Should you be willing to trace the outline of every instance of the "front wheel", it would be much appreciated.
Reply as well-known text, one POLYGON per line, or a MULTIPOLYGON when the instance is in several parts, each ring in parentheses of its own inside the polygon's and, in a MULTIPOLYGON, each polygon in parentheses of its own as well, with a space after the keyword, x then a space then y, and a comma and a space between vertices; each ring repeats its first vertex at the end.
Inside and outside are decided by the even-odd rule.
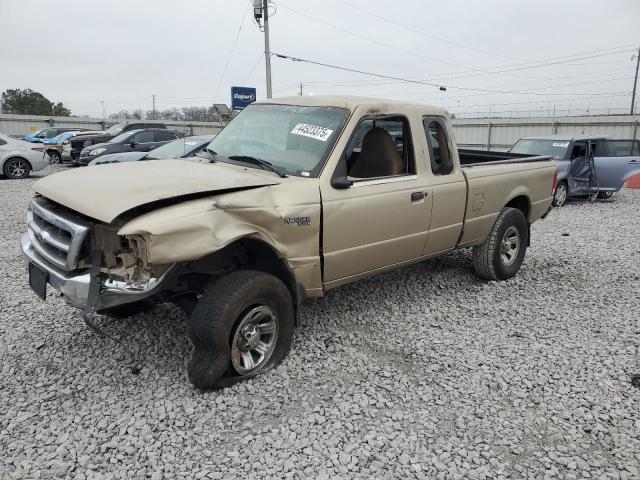
POLYGON ((30 167, 29 163, 25 160, 21 158, 11 158, 6 161, 3 168, 4 175, 8 178, 13 179, 22 179, 28 177, 30 171, 30 167))
POLYGON ((558 184, 554 193, 553 201, 552 203, 554 207, 559 207, 563 206, 566 202, 569 196, 568 188, 567 184, 563 181, 558 184))
POLYGON ((197 387, 203 389, 226 386, 236 381, 255 376, 273 367, 283 360, 290 348, 294 330, 295 312, 291 293, 281 280, 267 273, 250 270, 240 270, 211 281, 206 288, 191 316, 189 333, 194 349, 188 368, 189 379, 197 387))
POLYGON ((520 268, 524 259, 529 239, 527 221, 523 213, 518 209, 507 207, 501 211, 487 239, 480 245, 473 247, 473 263, 476 273, 482 278, 488 280, 506 280, 516 275, 520 268))

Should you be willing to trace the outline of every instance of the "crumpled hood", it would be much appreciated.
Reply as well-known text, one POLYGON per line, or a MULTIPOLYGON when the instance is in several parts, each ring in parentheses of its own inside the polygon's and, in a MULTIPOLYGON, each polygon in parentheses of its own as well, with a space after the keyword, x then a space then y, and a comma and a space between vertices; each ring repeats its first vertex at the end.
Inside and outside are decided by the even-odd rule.
POLYGON ((136 162, 105 165, 98 167, 79 168, 48 176, 35 183, 34 188, 36 192, 53 201, 95 219, 105 222, 110 222, 123 213, 134 208, 157 201, 195 194, 215 193, 248 188, 279 184, 281 179, 270 173, 221 163, 206 163, 198 161, 177 159, 158 162, 136 162))

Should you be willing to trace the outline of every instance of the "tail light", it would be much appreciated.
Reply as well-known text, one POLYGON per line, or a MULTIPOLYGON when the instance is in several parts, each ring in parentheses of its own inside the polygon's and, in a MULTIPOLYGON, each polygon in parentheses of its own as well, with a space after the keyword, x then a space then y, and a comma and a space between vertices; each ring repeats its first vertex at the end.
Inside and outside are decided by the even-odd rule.
POLYGON ((555 173, 554 172, 553 184, 552 195, 554 194, 558 185, 558 176, 557 169, 555 173))

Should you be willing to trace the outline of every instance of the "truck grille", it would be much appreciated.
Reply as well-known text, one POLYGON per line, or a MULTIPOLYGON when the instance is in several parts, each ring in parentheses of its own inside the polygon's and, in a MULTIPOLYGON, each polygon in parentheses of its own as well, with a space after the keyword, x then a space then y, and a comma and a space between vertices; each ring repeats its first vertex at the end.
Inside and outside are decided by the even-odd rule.
POLYGON ((40 196, 35 196, 32 200, 28 210, 27 218, 28 222, 28 233, 34 249, 45 259, 57 267, 66 271, 76 270, 87 251, 83 247, 91 229, 91 223, 63 208, 55 205, 40 196))

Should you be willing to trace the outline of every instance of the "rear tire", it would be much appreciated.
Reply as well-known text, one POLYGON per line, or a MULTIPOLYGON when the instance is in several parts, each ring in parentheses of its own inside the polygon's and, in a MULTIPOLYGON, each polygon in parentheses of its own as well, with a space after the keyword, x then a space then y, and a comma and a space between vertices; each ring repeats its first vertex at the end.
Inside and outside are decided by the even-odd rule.
POLYGON ((483 244, 473 247, 473 263, 475 271, 482 278, 488 280, 504 280, 514 277, 519 270, 523 262, 529 240, 527 220, 522 212, 515 208, 506 207, 500 213, 489 235, 483 244))
POLYGON ((597 197, 597 199, 601 199, 602 200, 611 198, 613 194, 613 192, 609 191, 604 191, 602 192, 598 192, 597 197))
POLYGON ((188 366, 188 375, 193 385, 201 389, 220 388, 257 375, 272 368, 283 360, 291 346, 295 321, 295 311, 291 293, 282 281, 270 274, 251 270, 240 270, 210 281, 191 316, 189 334, 194 347, 193 354, 188 366))
POLYGON ((23 179, 28 177, 31 169, 29 164, 26 159, 20 158, 10 158, 4 163, 3 170, 4 175, 8 178, 13 179, 23 179))
POLYGON ((62 163, 62 157, 61 153, 55 150, 48 150, 47 153, 48 154, 50 163, 62 163))
POLYGON ((564 205, 569 197, 569 192, 567 183, 561 180, 558 184, 554 193, 553 201, 552 203, 554 207, 560 207, 564 205))

